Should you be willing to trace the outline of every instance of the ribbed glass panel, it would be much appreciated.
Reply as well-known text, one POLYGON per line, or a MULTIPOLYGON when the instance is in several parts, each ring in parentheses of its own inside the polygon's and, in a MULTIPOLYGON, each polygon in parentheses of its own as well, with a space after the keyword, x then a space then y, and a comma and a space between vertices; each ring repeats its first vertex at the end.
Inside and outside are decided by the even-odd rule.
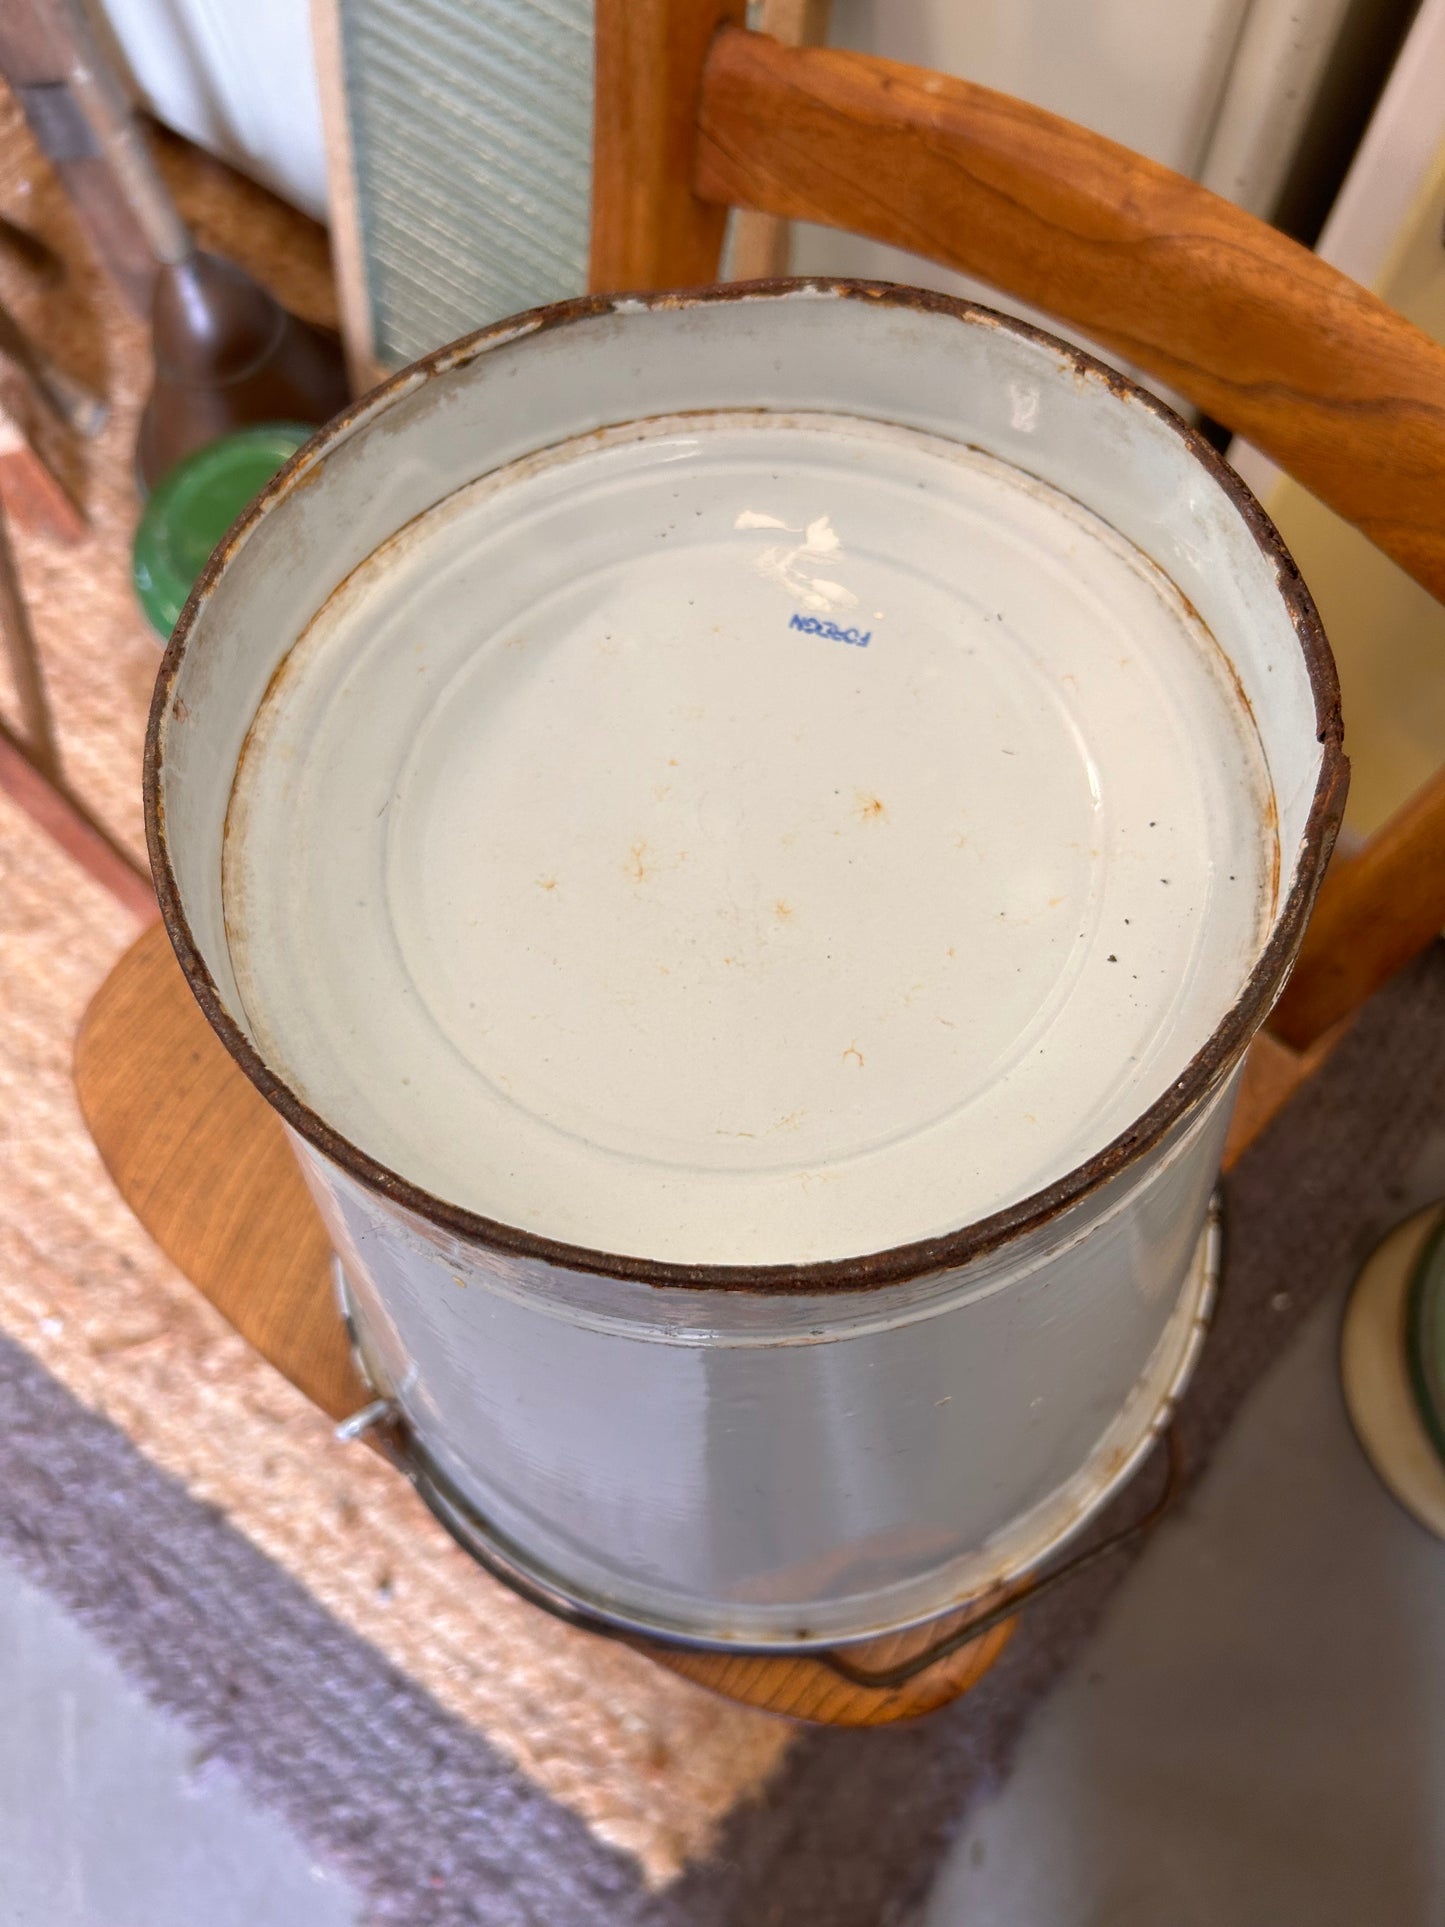
POLYGON ((382 362, 398 366, 491 320, 584 290, 588 243, 593 67, 591 0, 342 0, 342 30, 357 193, 371 300, 376 354, 382 362))

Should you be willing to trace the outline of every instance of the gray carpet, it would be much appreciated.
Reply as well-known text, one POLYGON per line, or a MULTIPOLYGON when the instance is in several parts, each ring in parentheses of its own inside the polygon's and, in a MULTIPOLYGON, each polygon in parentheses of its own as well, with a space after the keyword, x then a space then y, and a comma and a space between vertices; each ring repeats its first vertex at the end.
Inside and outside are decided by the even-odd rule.
MULTIPOLYGON (((970 1800, 1004 1772, 1029 1709, 1076 1653, 1130 1562, 1122 1556, 1038 1604, 996 1670, 964 1702, 911 1726, 873 1733, 809 1732, 791 1752, 765 1798, 732 1814, 716 1855, 657 1896, 644 1891, 631 1860, 600 1847, 592 1834, 331 1617, 227 1523, 154 1468, 119 1432, 75 1403, 16 1345, 0 1342, 0 1547, 102 1638, 149 1696, 171 1710, 368 1897, 374 1922, 501 1927, 763 1927, 764 1922, 882 1927, 908 1917, 970 1800)), ((1437 948, 1372 1004, 1321 1076, 1301 1094, 1229 1181, 1227 1270, 1216 1326, 1180 1419, 1191 1465, 1198 1470, 1248 1390, 1319 1297, 1348 1277, 1384 1230, 1438 1188, 1445 1168, 1445 953, 1437 948)), ((1096 1530, 1104 1533, 1140 1503, 1126 1492, 1096 1530)))

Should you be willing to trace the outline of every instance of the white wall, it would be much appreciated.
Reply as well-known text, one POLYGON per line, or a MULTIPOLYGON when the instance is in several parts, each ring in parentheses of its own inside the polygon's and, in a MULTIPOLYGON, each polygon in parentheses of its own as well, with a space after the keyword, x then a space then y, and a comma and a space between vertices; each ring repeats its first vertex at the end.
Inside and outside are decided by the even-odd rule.
MULTIPOLYGON (((1048 107, 1226 191, 1255 211, 1268 211, 1346 0, 1074 0, 834 0, 832 41, 974 79, 1048 107)), ((325 166, 306 0, 93 0, 109 21, 144 99, 162 119, 201 144, 227 157, 319 218, 326 212, 325 166)), ((946 287, 963 283, 872 243, 813 230, 800 235, 795 264, 800 270, 929 280, 946 287)))
MULTIPOLYGON (((1041 105, 1210 185, 1257 213, 1269 215, 1344 12, 1346 0, 1116 0, 834 0, 832 42, 952 73, 1041 105)), ((794 266, 800 272, 850 274, 907 280, 998 301, 977 284, 879 244, 816 229, 803 229, 795 241, 794 266)))
POLYGON ((159 118, 200 145, 226 158, 320 220, 327 217, 326 173, 307 0, 91 0, 105 18, 128 63, 139 95, 159 118))

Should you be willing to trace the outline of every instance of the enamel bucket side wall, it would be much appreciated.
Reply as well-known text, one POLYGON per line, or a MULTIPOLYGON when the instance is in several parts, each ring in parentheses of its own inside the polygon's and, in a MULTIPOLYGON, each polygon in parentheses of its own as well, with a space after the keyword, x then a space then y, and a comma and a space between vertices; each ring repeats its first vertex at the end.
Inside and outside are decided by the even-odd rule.
POLYGON ((1239 1057, 1283 981, 1332 839, 1344 788, 1333 677, 1311 606, 1264 519, 1215 458, 1149 399, 1059 344, 961 303, 845 284, 571 305, 489 331, 405 373, 326 432, 272 486, 209 571, 167 651, 148 743, 148 830, 167 923, 195 991, 224 1042, 293 1127, 306 1172, 343 1257, 368 1351, 426 1450, 521 1565, 579 1602, 629 1622, 704 1640, 779 1645, 837 1640, 919 1620, 1035 1561, 1095 1510, 1148 1438, 1192 1354, 1203 1288, 1196 1258, 1239 1057), (1189 1070, 1124 1139, 1044 1195, 948 1239, 840 1264, 758 1272, 655 1265, 572 1250, 471 1217, 385 1171, 311 1113, 256 1056, 231 974, 221 902, 221 844, 230 785, 247 727, 280 659, 339 582, 394 531, 469 480, 527 452, 609 423, 686 410, 756 406, 854 413, 970 442, 1077 496, 1163 567, 1226 650, 1257 723, 1276 799, 1282 869, 1273 930, 1251 982, 1221 989, 1230 1014, 1189 1070))
POLYGON ((409 1213, 400 1217, 305 1146, 297 1146, 346 1271, 348 1296, 371 1378, 398 1403, 434 1467, 470 1502, 486 1543, 540 1587, 621 1624, 712 1643, 792 1649, 916 1623, 1022 1575, 1065 1541, 1131 1471, 1166 1417, 1198 1346, 1212 1291, 1200 1238, 1232 1094, 1221 1088, 1179 1141, 1153 1153, 1128 1180, 993 1259, 873 1292, 789 1296, 675 1291, 487 1256, 409 1213))

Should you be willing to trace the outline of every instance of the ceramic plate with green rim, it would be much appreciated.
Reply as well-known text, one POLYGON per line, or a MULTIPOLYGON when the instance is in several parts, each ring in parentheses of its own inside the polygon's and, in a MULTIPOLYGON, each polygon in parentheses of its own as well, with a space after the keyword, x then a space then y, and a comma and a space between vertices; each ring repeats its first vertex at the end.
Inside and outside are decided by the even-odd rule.
POLYGON ((163 640, 168 640, 191 589, 218 543, 262 488, 315 431, 305 424, 275 423, 241 429, 205 446, 177 465, 160 482, 146 503, 132 547, 132 578, 146 616, 163 640))
POLYGON ((1426 1528, 1445 1540, 1445 1457, 1441 1448, 1441 1406, 1438 1401, 1445 1355, 1439 1347, 1445 1328, 1445 1207, 1436 1205, 1404 1221, 1387 1236, 1365 1262, 1348 1301, 1341 1331, 1341 1378, 1348 1413, 1364 1452, 1387 1489, 1426 1528))
POLYGON ((1445 1219, 1441 1220, 1427 1243, 1413 1272, 1406 1307, 1406 1352, 1411 1381, 1420 1416, 1437 1450, 1445 1461, 1445 1219))

